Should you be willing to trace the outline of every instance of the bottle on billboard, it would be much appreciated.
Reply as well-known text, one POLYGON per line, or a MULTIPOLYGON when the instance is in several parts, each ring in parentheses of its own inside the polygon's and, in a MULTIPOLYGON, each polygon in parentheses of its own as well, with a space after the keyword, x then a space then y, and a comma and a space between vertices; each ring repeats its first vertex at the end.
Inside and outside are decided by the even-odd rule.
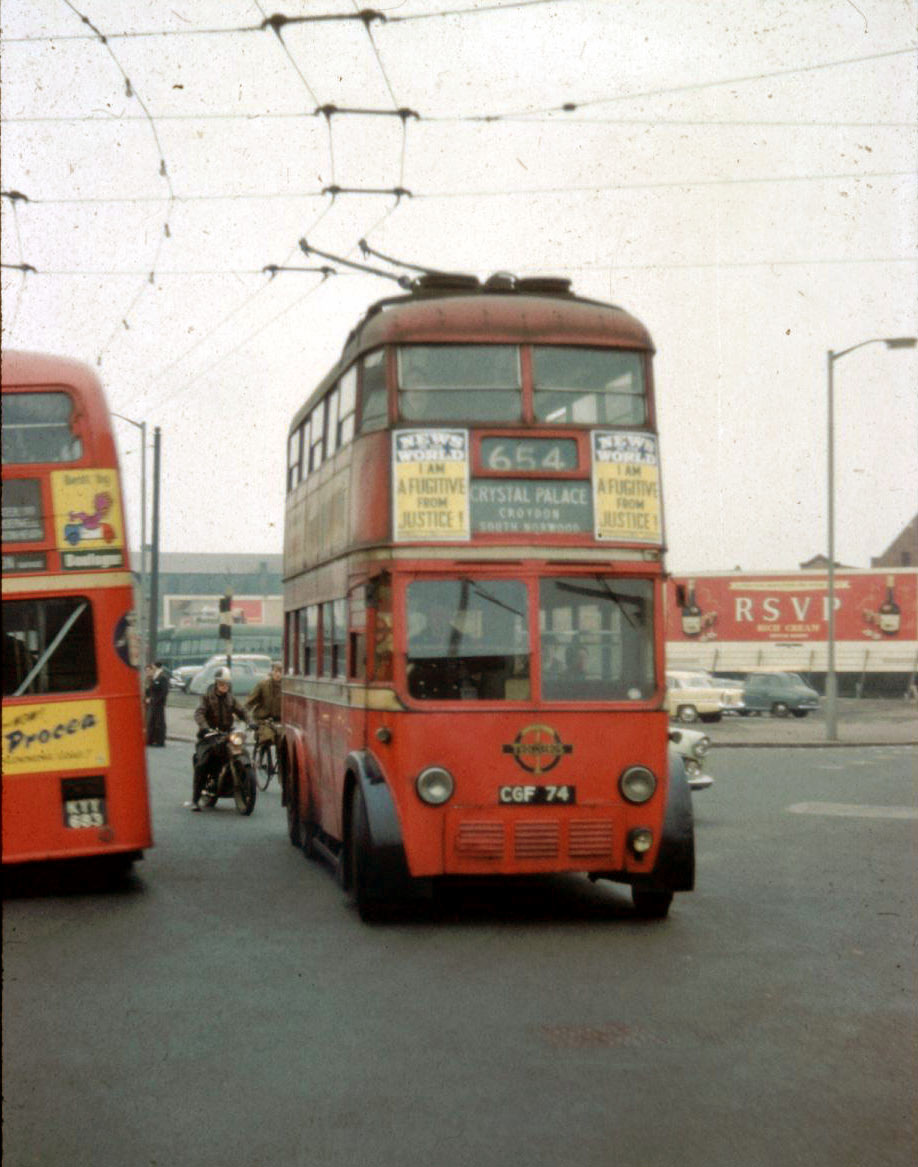
POLYGON ((886 599, 879 607, 879 627, 881 632, 887 635, 894 635, 899 632, 901 620, 900 608, 894 597, 894 575, 887 575, 886 584, 886 599))
POLYGON ((686 602, 681 611, 682 632, 688 636, 698 636, 702 630, 702 612, 696 601, 695 590, 695 579, 689 579, 686 602))

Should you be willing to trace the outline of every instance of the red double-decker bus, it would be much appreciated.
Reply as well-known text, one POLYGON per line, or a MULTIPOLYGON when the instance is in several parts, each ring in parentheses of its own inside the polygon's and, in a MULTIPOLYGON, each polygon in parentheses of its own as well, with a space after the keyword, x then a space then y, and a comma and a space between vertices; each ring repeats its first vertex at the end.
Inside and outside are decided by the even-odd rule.
POLYGON ((120 477, 110 417, 100 383, 91 370, 76 361, 30 353, 4 352, 2 362, 2 624, 3 646, 2 733, 2 863, 101 857, 113 871, 124 871, 152 842, 144 748, 143 715, 133 630, 133 592, 121 500, 120 477))
POLYGON ((332 860, 365 919, 447 877, 577 872, 630 884, 638 913, 664 917, 675 893, 694 886, 694 849, 690 799, 681 762, 669 757, 664 695, 663 530, 650 337, 639 321, 617 307, 576 297, 565 280, 428 276, 417 281, 409 294, 376 303, 350 335, 339 361, 294 417, 289 433, 285 541, 285 740, 281 761, 290 839, 332 860))

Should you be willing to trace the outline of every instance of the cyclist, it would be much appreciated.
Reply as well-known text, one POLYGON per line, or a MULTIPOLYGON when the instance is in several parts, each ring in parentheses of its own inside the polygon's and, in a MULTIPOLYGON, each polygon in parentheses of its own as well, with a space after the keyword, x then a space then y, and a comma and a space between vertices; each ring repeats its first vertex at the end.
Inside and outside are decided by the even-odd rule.
POLYGON ((222 743, 216 736, 220 733, 229 733, 236 718, 248 724, 246 709, 237 702, 231 690, 231 670, 227 667, 220 667, 215 671, 213 684, 204 693, 193 717, 198 727, 198 742, 194 756, 194 771, 192 801, 186 805, 193 811, 200 811, 200 796, 211 770, 220 760, 219 750, 222 743))
POLYGON ((258 722, 256 744, 256 748, 272 743, 276 748, 280 741, 281 691, 282 665, 280 661, 272 661, 270 675, 259 682, 254 688, 244 704, 251 710, 258 722))

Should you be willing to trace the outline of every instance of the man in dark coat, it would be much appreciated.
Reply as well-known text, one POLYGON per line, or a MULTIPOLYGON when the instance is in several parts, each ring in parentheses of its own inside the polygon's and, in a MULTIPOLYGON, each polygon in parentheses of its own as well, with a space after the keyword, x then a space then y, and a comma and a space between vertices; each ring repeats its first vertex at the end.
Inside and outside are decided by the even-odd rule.
POLYGON ((147 712, 147 746, 164 747, 166 736, 165 708, 170 686, 168 676, 161 661, 156 661, 152 666, 148 666, 145 693, 147 712))

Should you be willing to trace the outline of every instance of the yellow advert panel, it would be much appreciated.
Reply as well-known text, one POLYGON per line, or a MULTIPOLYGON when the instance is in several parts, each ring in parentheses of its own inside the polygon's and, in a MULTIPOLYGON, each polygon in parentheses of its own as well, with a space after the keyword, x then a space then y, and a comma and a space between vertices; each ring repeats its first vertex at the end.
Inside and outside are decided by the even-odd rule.
POLYGON ((61 550, 61 566, 67 570, 88 570, 121 567, 124 562, 124 527, 117 470, 109 468, 54 471, 50 473, 56 546, 61 550))
POLYGON ((109 751, 105 702, 101 700, 22 705, 4 705, 2 712, 2 767, 5 774, 37 773, 52 770, 63 770, 108 767, 109 751))
POLYGON ((445 541, 466 540, 470 538, 469 483, 469 443, 467 430, 437 428, 426 430, 402 430, 393 432, 393 528, 395 541, 445 541))
POLYGON ((592 435, 592 458, 595 536, 597 540, 636 542, 658 545, 662 543, 661 499, 656 436, 642 432, 594 431, 592 435))

